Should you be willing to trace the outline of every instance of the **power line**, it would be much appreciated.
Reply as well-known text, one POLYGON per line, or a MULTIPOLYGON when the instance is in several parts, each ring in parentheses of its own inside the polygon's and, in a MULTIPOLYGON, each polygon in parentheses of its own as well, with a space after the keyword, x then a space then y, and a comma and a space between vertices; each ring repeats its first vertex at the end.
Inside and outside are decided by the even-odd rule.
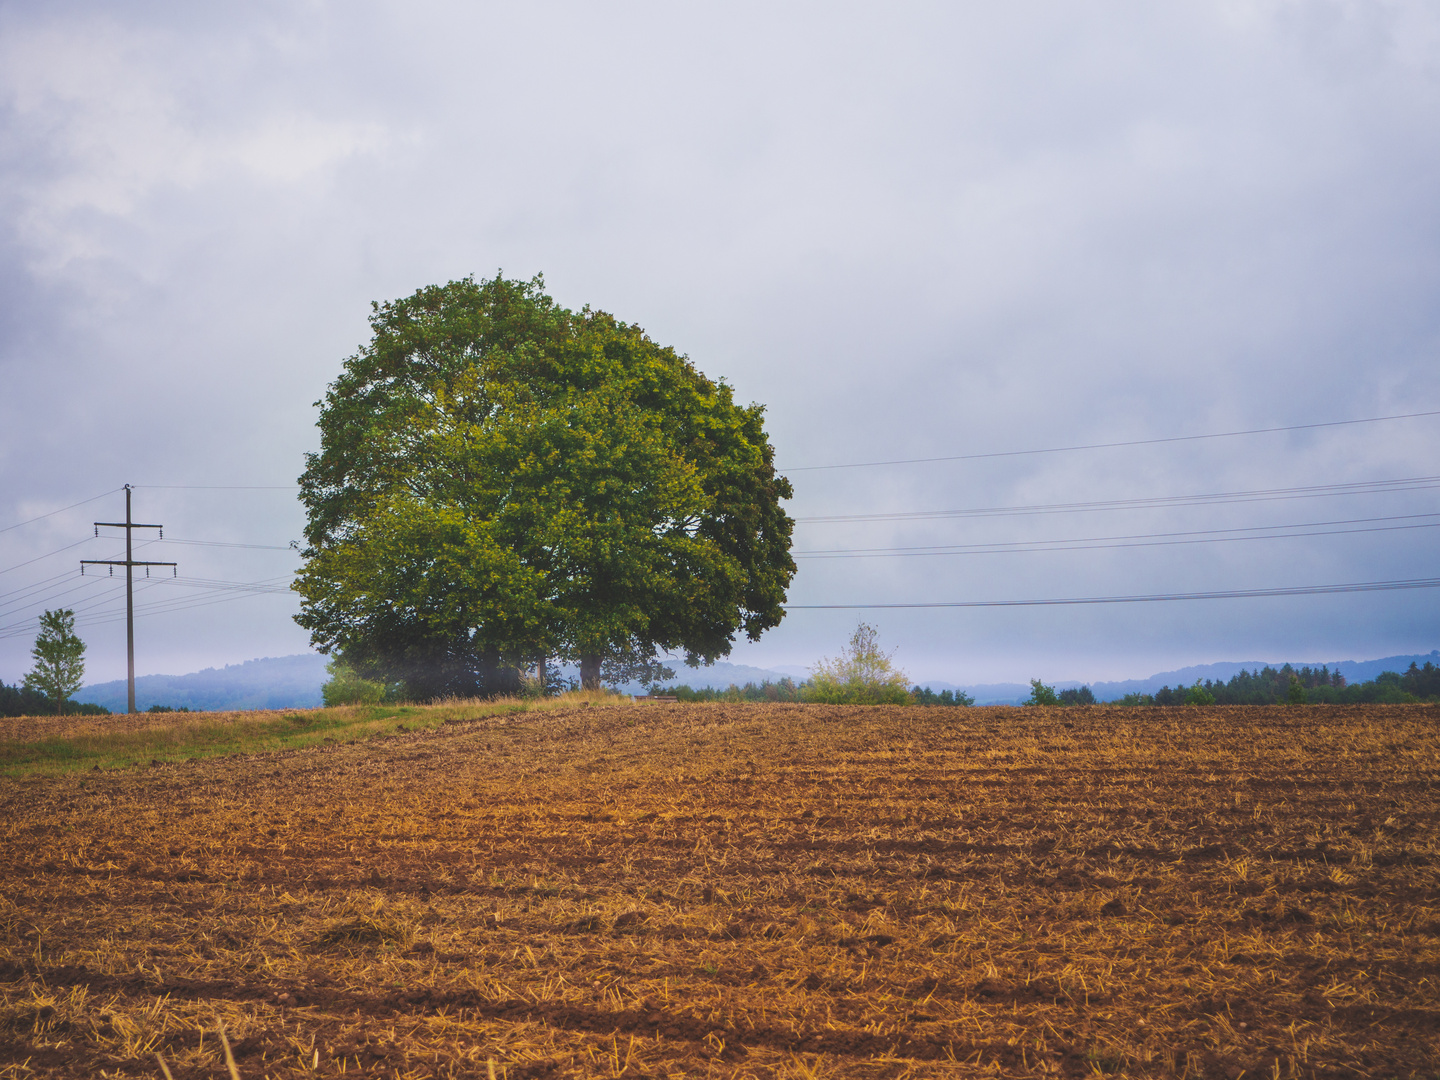
POLYGON ((855 610, 1055 606, 1255 598, 1440 588, 1440 577, 1389 581, 1353 583, 1330 585, 1123 596, 913 603, 827 604, 783 605, 788 610, 855 610))
POLYGON ((111 489, 111 490, 90 498, 12 525, 0 528, 0 534, 59 514, 113 494, 120 489, 111 489))
POLYGON ((798 524, 818 524, 882 521, 923 520, 964 517, 1010 516, 1180 507, 1194 505, 1219 505, 1352 495, 1431 490, 1440 486, 1440 476, 1418 477, 1305 486, 1172 496, 1157 496, 1128 499, 973 508, 950 510, 882 512, 865 514, 819 515, 795 518, 798 524))
POLYGON ((89 541, 94 537, 87 536, 76 542, 54 550, 4 569, 0 570, 0 574, 8 573, 12 571, 64 552, 89 541))
POLYGON ((51 577, 19 588, 6 593, 0 593, 0 605, 6 604, 9 597, 17 596, 35 591, 62 580, 69 580, 72 576, 72 572, 67 570, 51 577))
MULTIPOLYGON (((214 579, 159 578, 137 582, 134 589, 138 593, 164 586, 190 584, 206 591, 219 591, 228 594, 217 598, 186 596, 172 597, 146 604, 135 604, 135 617, 205 606, 212 603, 241 598, 248 595, 292 595, 292 590, 274 583, 287 580, 288 574, 252 582, 232 582, 214 579)), ((78 624, 85 626, 103 625, 119 621, 124 617, 124 609, 108 609, 104 606, 120 599, 114 594, 96 597, 91 602, 74 605, 78 624)), ((0 639, 8 639, 33 632, 32 618, 0 627, 0 639)), ((97 578, 91 580, 109 582, 110 578, 97 578)))
MULTIPOLYGON (((71 572, 64 572, 20 588, 0 595, 0 618, 12 617, 25 607, 39 607, 87 587, 91 582, 108 580, 104 578, 87 577, 71 587, 54 587, 74 579, 71 572)), ((288 574, 255 583, 221 581, 217 579, 177 578, 179 584, 200 583, 200 587, 248 588, 255 586, 283 593, 290 593, 289 587, 275 588, 269 586, 270 582, 288 580, 288 574)), ((28 631, 33 620, 28 617, 20 622, 0 626, 0 638, 14 636, 5 632, 13 630, 28 631)), ((136 551, 159 543, 170 543, 169 539, 162 541, 152 539, 133 543, 136 551)), ((112 559, 86 561, 107 564, 123 565, 122 557, 117 555, 112 559)), ((73 608, 78 613, 84 611, 86 606, 83 602, 73 608)), ((153 583, 162 583, 172 579, 155 579, 153 583)), ((63 548, 40 558, 59 553, 67 549, 63 548)))
POLYGON ((300 490, 300 485, 292 484, 288 485, 131 485, 136 489, 171 490, 300 490))
POLYGON ((1353 529, 1327 528, 1331 526, 1440 517, 1440 513, 1435 513, 1282 525, 1066 539, 859 549, 822 549, 792 553, 795 558, 856 558, 1046 552, 1176 545, 1355 534, 1440 527, 1440 522, 1417 523, 1353 529), (1317 531, 1299 532, 1269 531, 1285 529, 1308 529, 1317 531))
MULTIPOLYGON (((138 607, 135 613, 136 618, 159 614, 164 614, 238 600, 254 595, 265 595, 263 590, 236 590, 220 596, 177 597, 138 607)), ((117 610, 112 612, 105 612, 77 622, 87 626, 105 625, 121 621, 125 617, 122 611, 117 610)), ((0 638, 18 636, 14 633, 6 634, 0 633, 0 638)), ((161 584, 164 580, 155 582, 161 584)))
POLYGON ((783 472, 815 471, 975 460, 1047 454, 1217 439, 1243 436, 1355 425, 1405 419, 1440 416, 1440 410, 1385 416, 1190 435, 1022 450, 989 452, 907 459, 900 459, 784 468, 783 472))
MULTIPOLYGON (((168 584, 207 589, 240 590, 289 594, 293 592, 288 585, 282 586, 271 583, 287 580, 285 575, 254 582, 233 582, 229 580, 196 578, 190 577, 169 579, 168 584)), ((166 579, 161 579, 164 584, 166 579)))
MULTIPOLYGON (((72 605, 71 609, 77 616, 77 621, 81 623, 86 622, 80 616, 92 611, 97 607, 111 602, 118 598, 118 588, 105 595, 95 596, 72 605)), ((0 627, 0 638, 13 637, 33 631, 35 616, 32 615, 0 627)), ((111 578, 92 578, 91 581, 117 586, 123 583, 111 578)), ((12 616, 16 613, 11 611, 12 616)))
MULTIPOLYGON (((6 603, 0 603, 0 609, 17 609, 27 606, 34 607, 47 606, 53 601, 82 589, 88 588, 91 579, 82 579, 78 584, 74 584, 68 588, 54 589, 43 596, 22 598, 6 603)), ((74 581, 71 575, 66 575, 66 581, 74 581)))
POLYGON ((288 545, 271 545, 236 542, 229 542, 172 538, 165 538, 162 543, 196 546, 266 550, 289 551, 297 550, 288 545))

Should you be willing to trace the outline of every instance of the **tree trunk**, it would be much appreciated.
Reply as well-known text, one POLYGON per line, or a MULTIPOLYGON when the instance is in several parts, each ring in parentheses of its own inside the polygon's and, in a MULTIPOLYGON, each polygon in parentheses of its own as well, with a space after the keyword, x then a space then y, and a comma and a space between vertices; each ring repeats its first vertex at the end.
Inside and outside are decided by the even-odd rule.
POLYGON ((583 654, 580 661, 581 687, 586 690, 599 690, 601 686, 600 682, 601 656, 597 654, 583 654))
POLYGON ((544 655, 537 659, 536 670, 536 674, 541 696, 545 696, 546 688, 546 661, 544 655))

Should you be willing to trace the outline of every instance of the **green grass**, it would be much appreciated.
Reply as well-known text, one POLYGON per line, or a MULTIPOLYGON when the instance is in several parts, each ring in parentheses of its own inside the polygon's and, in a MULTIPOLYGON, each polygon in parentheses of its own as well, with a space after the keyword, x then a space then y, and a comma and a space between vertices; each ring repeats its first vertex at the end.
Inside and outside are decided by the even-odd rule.
POLYGON ((0 776, 51 775, 96 769, 109 770, 211 757, 301 749, 331 743, 343 743, 439 727, 447 723, 508 714, 595 704, 619 704, 630 699, 604 692, 579 692, 543 700, 454 701, 431 705, 363 705, 277 712, 188 713, 140 714, 133 716, 65 718, 65 730, 38 739, 0 739, 0 776))

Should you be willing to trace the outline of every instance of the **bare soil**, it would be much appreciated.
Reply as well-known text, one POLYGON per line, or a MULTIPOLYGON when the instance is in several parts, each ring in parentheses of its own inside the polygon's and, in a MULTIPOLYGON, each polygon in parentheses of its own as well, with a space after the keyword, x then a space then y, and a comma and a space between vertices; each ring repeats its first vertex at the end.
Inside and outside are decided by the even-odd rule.
POLYGON ((1434 1077, 1440 1056, 1440 707, 1412 706, 1041 710, 649 703, 500 716, 337 746, 62 776, 0 779, 0 1076, 160 1076, 159 1053, 176 1078, 229 1076, 218 1033, 223 1024, 241 1076, 509 1076, 959 1076, 1434 1077))

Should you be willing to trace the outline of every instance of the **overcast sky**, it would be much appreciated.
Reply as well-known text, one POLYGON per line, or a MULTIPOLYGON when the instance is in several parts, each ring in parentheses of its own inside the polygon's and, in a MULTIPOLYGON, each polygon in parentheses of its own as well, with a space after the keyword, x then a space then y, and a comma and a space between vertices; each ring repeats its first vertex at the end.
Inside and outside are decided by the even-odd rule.
MULTIPOLYGON (((137 558, 178 561, 181 579, 146 583, 136 624, 138 671, 175 673, 309 648, 290 595, 206 590, 198 580, 286 584, 303 520, 292 486, 317 438, 313 403, 366 336, 369 304, 464 275, 543 276, 559 303, 612 310, 768 409, 768 429, 795 487, 796 551, 847 554, 799 560, 794 604, 924 602, 1144 595, 1418 579, 1440 575, 1440 479, 1440 439, 1440 416, 1105 449, 854 468, 811 467, 1126 442, 1440 410, 1440 9, 1426 2, 616 5, 0 3, 0 529, 110 491, 110 495, 0 534, 0 679, 22 677, 40 609, 75 605, 93 680, 124 676, 121 578, 78 577, 78 560, 119 554, 115 529, 93 540, 91 522, 124 517, 122 483, 135 484, 135 519, 167 527, 137 558), (804 518, 1129 501, 1146 506, 824 523, 804 518), (1154 500, 1344 484, 1372 486, 1201 504, 1154 500)), ((960 682, 1121 678, 1208 660, 1367 658, 1440 646, 1440 589, 1084 606, 863 612, 913 677, 960 682)), ((805 665, 839 650, 860 612, 797 610, 736 662, 805 665)))

